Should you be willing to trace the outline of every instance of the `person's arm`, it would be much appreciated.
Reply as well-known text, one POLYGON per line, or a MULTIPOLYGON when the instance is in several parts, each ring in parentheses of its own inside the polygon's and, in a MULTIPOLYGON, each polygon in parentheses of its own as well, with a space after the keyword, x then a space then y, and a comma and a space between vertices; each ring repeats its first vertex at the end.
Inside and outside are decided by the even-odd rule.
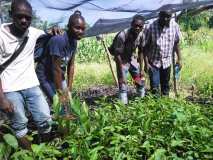
POLYGON ((123 65, 121 57, 119 54, 116 54, 115 57, 115 61, 117 69, 117 71, 118 79, 119 83, 124 83, 124 76, 122 70, 122 65, 123 65))
POLYGON ((144 75, 143 68, 143 66, 144 62, 143 64, 144 59, 143 52, 142 48, 139 48, 138 53, 138 59, 140 67, 140 74, 143 75, 144 75))
POLYGON ((62 91, 63 87, 62 86, 62 73, 63 73, 60 66, 61 66, 61 61, 59 57, 55 56, 52 57, 53 67, 54 83, 55 83, 56 91, 62 91))
POLYGON ((176 51, 177 59, 177 63, 181 69, 182 67, 182 57, 180 49, 180 47, 179 43, 175 43, 174 48, 175 53, 176 51))
POLYGON ((12 103, 6 98, 3 92, 1 80, 0 78, 0 108, 3 112, 8 113, 13 113, 14 112, 14 108, 12 103))
POLYGON ((149 52, 150 48, 151 38, 151 30, 150 26, 146 26, 146 27, 143 32, 144 32, 143 43, 142 42, 142 47, 141 47, 143 51, 143 56, 145 65, 145 69, 146 73, 149 69, 153 68, 152 67, 149 62, 148 57, 149 52))
POLYGON ((62 73, 63 73, 60 66, 61 66, 61 62, 60 57, 53 56, 52 59, 54 68, 53 66, 54 82, 56 89, 57 94, 59 97, 60 103, 62 104, 66 104, 68 101, 69 100, 67 90, 65 89, 64 91, 62 84, 63 79, 62 78, 62 73))
MULTIPOLYGON (((1 76, 0 74, 0 110, 1 110, 6 113, 12 113, 14 110, 13 104, 6 98, 3 92, 2 84, 1 79, 2 74, 1 76)), ((4 46, 2 38, 0 36, 0 61, 4 52, 3 47, 2 49, 3 44, 4 46)))
POLYGON ((178 64, 181 69, 182 67, 182 57, 180 49, 180 43, 181 35, 180 28, 177 23, 176 28, 175 42, 174 45, 174 52, 176 52, 177 58, 177 64, 178 64))
POLYGON ((72 91, 72 87, 74 74, 74 68, 75 68, 74 64, 75 58, 75 53, 70 60, 68 64, 67 74, 68 82, 68 91, 71 92, 72 91))
POLYGON ((117 69, 117 71, 119 83, 124 83, 124 76, 122 70, 123 63, 122 61, 121 54, 126 54, 124 53, 125 43, 124 45, 125 40, 125 36, 124 34, 126 33, 122 32, 119 32, 121 33, 118 33, 113 41, 114 45, 113 48, 114 46, 114 56, 117 69))
POLYGON ((63 34, 63 30, 58 26, 54 26, 50 28, 49 29, 47 32, 49 34, 54 35, 52 36, 58 35, 62 35, 63 34))
POLYGON ((152 69, 152 65, 149 63, 148 54, 149 54, 148 50, 149 46, 148 48, 143 49, 145 50, 143 55, 144 57, 145 68, 145 72, 149 71, 149 69, 152 69))

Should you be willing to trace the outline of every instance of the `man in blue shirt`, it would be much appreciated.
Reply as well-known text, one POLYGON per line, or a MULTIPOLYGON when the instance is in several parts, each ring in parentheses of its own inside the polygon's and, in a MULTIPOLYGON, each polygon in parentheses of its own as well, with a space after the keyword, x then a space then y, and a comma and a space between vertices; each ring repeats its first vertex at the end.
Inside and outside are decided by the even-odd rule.
POLYGON ((56 93, 59 95, 59 100, 62 105, 67 103, 69 99, 69 93, 72 89, 73 78, 74 72, 74 66, 75 54, 77 46, 77 40, 81 39, 84 33, 85 29, 85 19, 81 16, 81 12, 77 11, 72 15, 70 16, 68 26, 68 30, 62 35, 57 35, 51 38, 48 43, 45 53, 45 57, 37 63, 36 72, 42 89, 46 95, 50 103, 53 103, 53 98, 56 93))

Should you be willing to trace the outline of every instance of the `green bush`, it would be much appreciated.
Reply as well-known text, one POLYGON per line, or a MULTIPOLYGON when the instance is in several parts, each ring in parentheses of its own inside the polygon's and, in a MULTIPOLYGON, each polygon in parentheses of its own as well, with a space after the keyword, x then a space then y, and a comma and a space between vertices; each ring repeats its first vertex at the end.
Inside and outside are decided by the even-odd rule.
POLYGON ((201 27, 208 27, 212 22, 212 17, 213 11, 211 10, 203 12, 202 12, 199 14, 192 16, 187 14, 187 13, 181 16, 179 22, 183 31, 194 30, 194 31, 199 29, 201 27))
POLYGON ((95 109, 93 112, 89 112, 88 107, 75 99, 71 107, 73 111, 79 118, 75 121, 63 122, 67 128, 71 128, 67 137, 62 140, 57 140, 53 141, 48 144, 34 145, 32 152, 27 152, 21 151, 17 152, 12 156, 11 160, 16 159, 22 160, 25 157, 33 157, 39 159, 61 159, 59 158, 67 159, 102 160, 106 159, 121 160, 125 159, 129 160, 146 159, 155 160, 162 159, 166 159, 170 160, 177 159, 179 160, 184 159, 190 160, 195 159, 213 159, 213 153, 212 130, 213 124, 210 116, 204 114, 208 113, 212 113, 212 107, 208 108, 208 111, 203 112, 202 107, 188 103, 184 101, 165 98, 159 99, 155 99, 152 97, 147 97, 144 99, 138 99, 131 101, 129 105, 125 106, 117 102, 110 103, 104 100, 99 101, 98 103, 100 107, 95 109))
POLYGON ((213 28, 213 16, 211 16, 208 23, 209 28, 213 28))

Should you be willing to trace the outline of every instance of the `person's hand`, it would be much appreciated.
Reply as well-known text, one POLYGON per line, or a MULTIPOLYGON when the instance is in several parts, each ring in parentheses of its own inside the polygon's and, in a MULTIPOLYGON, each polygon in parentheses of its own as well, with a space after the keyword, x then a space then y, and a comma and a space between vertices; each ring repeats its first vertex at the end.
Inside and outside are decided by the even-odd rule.
POLYGON ((152 67, 148 62, 146 65, 145 63, 145 69, 144 69, 147 74, 149 70, 153 68, 152 67))
POLYGON ((49 31, 48 29, 48 33, 52 35, 62 35, 63 34, 63 30, 59 27, 57 26, 53 26, 49 31))
POLYGON ((62 105, 64 105, 68 103, 69 103, 69 98, 70 100, 69 93, 68 89, 64 89, 66 90, 58 90, 57 93, 58 91, 59 100, 62 105))
POLYGON ((68 104, 67 96, 64 94, 60 94, 59 96, 59 100, 62 105, 66 104, 67 102, 68 104))
POLYGON ((0 98, 0 109, 4 112, 10 114, 14 112, 14 107, 12 103, 8 100, 6 98, 2 98, 1 100, 0 98))

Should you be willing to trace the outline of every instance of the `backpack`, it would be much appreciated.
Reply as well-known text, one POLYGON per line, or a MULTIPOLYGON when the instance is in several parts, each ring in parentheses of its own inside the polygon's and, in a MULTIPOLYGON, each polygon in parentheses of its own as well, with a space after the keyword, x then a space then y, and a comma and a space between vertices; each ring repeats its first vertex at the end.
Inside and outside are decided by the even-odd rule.
MULTIPOLYGON (((113 40, 112 44, 111 44, 109 48, 108 46, 108 49, 111 55, 113 56, 117 55, 116 54, 115 50, 114 45, 116 42, 118 36, 121 32, 125 32, 123 33, 126 34, 125 31, 121 31, 119 32, 118 32, 113 40)), ((126 42, 126 38, 125 36, 125 40, 126 42)), ((125 42, 124 41, 124 43, 125 43, 125 42)))
POLYGON ((43 59, 46 55, 46 47, 49 41, 49 40, 54 36, 50 34, 46 34, 41 36, 37 39, 36 44, 34 50, 34 58, 35 62, 38 62, 43 59))

